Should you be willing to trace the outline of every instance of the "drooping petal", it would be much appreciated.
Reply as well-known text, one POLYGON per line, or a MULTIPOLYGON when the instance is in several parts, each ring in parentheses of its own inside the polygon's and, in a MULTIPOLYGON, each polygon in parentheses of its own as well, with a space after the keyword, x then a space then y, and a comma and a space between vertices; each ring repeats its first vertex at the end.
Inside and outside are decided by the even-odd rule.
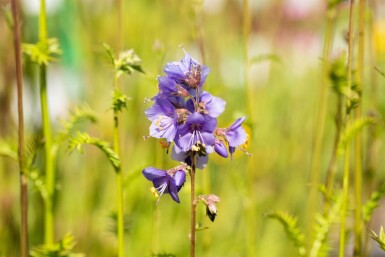
POLYGON ((173 178, 174 178, 177 189, 178 193, 179 192, 183 185, 184 185, 186 176, 185 172, 181 170, 180 170, 175 173, 173 178))
POLYGON ((228 156, 228 152, 226 147, 223 143, 222 141, 217 139, 216 141, 215 139, 215 143, 214 148, 217 153, 221 156, 225 158, 229 157, 228 156))
POLYGON ((230 130, 235 130, 242 125, 242 124, 246 118, 247 117, 243 117, 239 118, 231 125, 226 129, 230 130))
POLYGON ((178 203, 180 203, 180 201, 177 193, 178 191, 176 184, 174 179, 171 179, 169 182, 168 187, 168 191, 172 198, 172 199, 178 203))
POLYGON ((228 130, 225 134, 227 140, 229 144, 229 146, 234 147, 240 146, 241 145, 245 143, 247 138, 245 130, 241 127, 239 127, 235 130, 229 131, 228 130))
POLYGON ((148 167, 143 170, 142 173, 147 180, 153 181, 155 179, 163 177, 167 174, 165 170, 155 169, 157 168, 152 167, 148 167))

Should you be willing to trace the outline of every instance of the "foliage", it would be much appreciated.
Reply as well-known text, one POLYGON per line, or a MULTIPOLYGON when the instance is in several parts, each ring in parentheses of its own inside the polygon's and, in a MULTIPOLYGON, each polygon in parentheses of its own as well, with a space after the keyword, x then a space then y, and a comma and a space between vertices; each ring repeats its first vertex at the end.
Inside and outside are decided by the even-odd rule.
POLYGON ((293 242, 294 246, 298 249, 299 256, 305 256, 306 253, 305 248, 304 240, 305 238, 304 234, 298 227, 297 223, 298 219, 295 217, 287 213, 279 211, 275 211, 266 214, 266 217, 270 218, 275 219, 281 223, 289 239, 293 242))
POLYGON ((57 56, 61 55, 62 53, 59 43, 57 38, 50 38, 45 41, 40 41, 35 44, 30 44, 26 43, 22 45, 23 52, 28 56, 30 57, 32 61, 40 65, 45 64, 43 65, 47 65, 51 62, 55 61, 57 56))
POLYGON ((384 251, 385 251, 385 235, 383 227, 381 225, 380 231, 378 236, 374 231, 371 231, 372 233, 371 237, 377 242, 379 247, 384 251))
POLYGON ((381 200, 385 195, 385 184, 383 184, 378 190, 372 193, 369 199, 365 205, 363 207, 363 218, 365 222, 369 222, 370 219, 375 209, 378 207, 381 200))
POLYGON ((86 144, 90 144, 95 146, 99 148, 106 156, 116 171, 120 170, 120 159, 116 152, 110 147, 109 143, 100 139, 91 137, 90 135, 84 132, 77 132, 75 135, 70 138, 69 143, 69 151, 74 151, 72 150, 76 149, 81 152, 82 152, 82 146, 86 144))
POLYGON ((68 234, 66 236, 57 243, 50 245, 43 245, 36 247, 32 249, 30 255, 33 257, 83 257, 86 255, 78 253, 73 253, 72 251, 75 245, 76 244, 72 235, 68 234))

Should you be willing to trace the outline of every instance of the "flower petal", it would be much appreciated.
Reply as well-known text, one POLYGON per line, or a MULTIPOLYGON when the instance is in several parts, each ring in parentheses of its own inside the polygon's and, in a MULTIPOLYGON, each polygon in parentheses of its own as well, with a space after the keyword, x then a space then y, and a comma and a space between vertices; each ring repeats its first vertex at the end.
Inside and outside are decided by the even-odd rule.
POLYGON ((168 191, 170 194, 173 200, 177 202, 178 203, 180 203, 180 201, 177 193, 178 191, 177 187, 175 183, 174 179, 171 179, 169 184, 168 187, 168 191))
POLYGON ((222 141, 217 139, 216 141, 215 139, 215 143, 214 148, 217 153, 221 156, 225 158, 229 157, 228 156, 228 152, 227 149, 223 143, 222 141))
POLYGON ((184 184, 186 180, 186 175, 184 171, 180 170, 178 171, 174 174, 174 178, 177 189, 178 193, 179 191, 182 187, 184 184))
POLYGON ((153 181, 155 179, 163 177, 167 174, 165 170, 155 169, 157 168, 152 167, 148 167, 143 170, 142 173, 147 180, 153 181))
POLYGON ((247 117, 243 117, 239 118, 231 125, 226 129, 230 130, 235 130, 242 125, 242 124, 246 118, 247 117))
POLYGON ((229 146, 234 147, 240 146, 241 145, 245 143, 247 138, 245 130, 241 127, 239 127, 235 130, 231 131, 227 131, 225 134, 227 140, 229 144, 229 146))

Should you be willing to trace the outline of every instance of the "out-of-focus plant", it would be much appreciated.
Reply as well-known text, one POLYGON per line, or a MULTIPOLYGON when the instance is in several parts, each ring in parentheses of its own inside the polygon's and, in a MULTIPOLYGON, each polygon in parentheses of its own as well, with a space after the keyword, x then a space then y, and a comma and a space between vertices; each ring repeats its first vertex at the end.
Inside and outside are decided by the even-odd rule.
POLYGON ((112 92, 111 107, 113 111, 113 117, 114 131, 113 129, 114 138, 112 147, 105 141, 98 138, 92 137, 88 134, 84 132, 73 135, 69 143, 69 150, 71 151, 75 149, 81 150, 83 144, 90 144, 99 148, 107 157, 115 171, 116 177, 117 216, 116 230, 118 241, 118 257, 123 257, 125 252, 124 247, 124 210, 123 187, 123 173, 121 165, 119 138, 119 115, 127 106, 128 96, 121 92, 118 86, 118 79, 125 74, 130 75, 133 71, 144 73, 144 72, 141 66, 141 60, 137 54, 132 49, 121 52, 118 57, 116 57, 109 45, 104 43, 103 46, 110 61, 113 66, 114 72, 113 87, 112 92))

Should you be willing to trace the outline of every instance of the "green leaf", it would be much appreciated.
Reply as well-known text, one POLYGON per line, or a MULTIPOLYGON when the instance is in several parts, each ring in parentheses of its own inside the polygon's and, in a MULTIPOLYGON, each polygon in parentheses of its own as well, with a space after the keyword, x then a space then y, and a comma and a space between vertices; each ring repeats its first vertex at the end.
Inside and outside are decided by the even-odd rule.
POLYGON ((30 251, 30 255, 33 257, 83 257, 86 255, 79 253, 73 253, 73 249, 76 243, 74 240, 74 238, 71 234, 67 234, 63 239, 58 242, 54 244, 50 244, 42 245, 35 247, 30 251))
POLYGON ((288 237, 294 244, 294 245, 298 250, 300 256, 305 256, 306 252, 304 243, 304 239, 305 237, 302 231, 298 228, 297 223, 298 219, 295 217, 287 213, 278 211, 274 211, 266 214, 266 217, 270 218, 275 219, 281 223, 288 237))
POLYGON ((385 251, 385 235, 383 227, 381 226, 379 235, 378 235, 372 230, 371 229, 372 234, 371 237, 377 242, 380 249, 384 251, 385 251))
POLYGON ((86 121, 95 122, 97 120, 95 112, 88 106, 84 105, 76 107, 74 109, 70 111, 69 117, 65 120, 62 121, 63 130, 59 133, 57 141, 60 143, 66 140, 73 135, 76 130, 76 126, 82 122, 86 121))
POLYGON ((250 64, 256 64, 267 61, 271 61, 273 62, 280 63, 282 62, 279 56, 275 54, 263 54, 254 57, 250 60, 250 64))
POLYGON ((2 140, 0 140, 0 156, 7 157, 15 161, 18 161, 18 155, 17 150, 13 148, 10 144, 2 140))
POLYGON ((317 223, 315 223, 315 229, 314 227, 315 234, 314 238, 315 238, 311 248, 309 256, 311 257, 326 256, 329 249, 329 246, 325 243, 327 243, 327 239, 330 231, 331 226, 338 220, 341 207, 343 198, 341 192, 336 198, 329 212, 323 215, 317 215, 316 218, 317 223))
POLYGON ((35 44, 30 44, 24 43, 22 46, 23 53, 30 57, 31 61, 32 61, 40 65, 43 64, 47 65, 51 62, 55 61, 57 56, 61 55, 62 53, 59 43, 57 39, 58 38, 50 38, 44 41, 40 41, 35 44))
POLYGON ((363 117, 365 118, 360 118, 355 120, 352 124, 345 129, 342 133, 338 148, 338 154, 343 155, 347 146, 354 136, 356 135, 364 129, 362 128, 364 128, 369 125, 376 124, 377 120, 377 119, 370 117, 363 117))
POLYGON ((374 211, 379 205, 379 203, 381 200, 385 195, 385 184, 383 184, 378 190, 372 193, 368 201, 363 207, 363 217, 365 222, 369 222, 370 219, 374 211))
POLYGON ((384 70, 379 68, 380 67, 375 67, 375 69, 378 73, 384 77, 385 77, 385 71, 384 70))
POLYGON ((114 111, 115 112, 119 112, 123 110, 125 108, 127 108, 127 102, 130 98, 128 97, 117 89, 116 88, 113 92, 112 107, 114 111))
POLYGON ((73 151, 75 149, 80 150, 78 151, 82 152, 82 146, 86 144, 90 144, 95 146, 99 148, 106 156, 114 168, 117 173, 120 169, 120 159, 119 157, 110 146, 108 143, 100 139, 91 137, 91 136, 84 132, 77 132, 75 136, 72 136, 69 140, 69 151, 73 151))

